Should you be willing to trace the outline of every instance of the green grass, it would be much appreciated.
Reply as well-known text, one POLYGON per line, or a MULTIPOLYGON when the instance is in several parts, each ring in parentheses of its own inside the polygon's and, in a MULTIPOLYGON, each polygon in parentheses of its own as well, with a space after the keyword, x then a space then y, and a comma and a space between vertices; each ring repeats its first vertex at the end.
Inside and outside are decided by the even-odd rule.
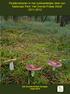
MULTIPOLYGON (((58 80, 57 82, 52 79, 52 81, 54 84, 59 82, 61 83, 70 83, 70 70, 69 68, 70 64, 70 24, 64 27, 60 27, 59 25, 52 21, 48 21, 44 23, 31 21, 32 22, 26 22, 28 21, 21 23, 2 23, 2 30, 0 30, 1 36, 0 35, 1 39, 0 41, 1 45, 0 50, 1 63, 4 64, 6 63, 3 61, 13 58, 17 58, 16 67, 13 73, 12 72, 13 81, 15 78, 15 83, 20 84, 20 80, 21 82, 21 84, 27 84, 27 72, 25 68, 26 64, 30 63, 35 64, 41 66, 43 66, 43 68, 47 68, 42 70, 49 70, 49 68, 48 63, 47 65, 48 60, 54 59, 58 60, 62 60, 61 64, 62 63, 63 64, 62 68, 56 69, 58 70, 58 74, 56 70, 56 72, 58 75, 58 80), (68 76, 65 76, 65 70, 67 73, 68 76), (63 77, 61 76, 62 74, 63 71, 63 77), (68 62, 69 62, 69 63, 65 63, 68 62), (64 60, 65 58, 65 62, 64 60), (66 70, 64 69, 66 68, 66 70), (68 78, 68 82, 67 81, 68 78), (25 80, 22 80, 23 79, 25 80)), ((36 75, 35 80, 33 83, 34 84, 48 84, 50 83, 49 77, 48 79, 42 75, 43 73, 44 72, 39 72, 38 74, 36 72, 37 77, 36 75), (42 74, 39 76, 39 73, 42 74), (40 80, 40 76, 42 77, 40 80)), ((5 72, 7 69, 6 67, 4 71, 4 68, 3 71, 3 78, 4 83, 8 83, 9 82, 9 75, 11 75, 10 71, 8 70, 9 72, 7 75, 5 72), (7 77, 8 77, 8 79, 6 79, 7 77)), ((46 75, 46 72, 45 73, 46 75)), ((51 80, 51 77, 50 78, 51 80)))

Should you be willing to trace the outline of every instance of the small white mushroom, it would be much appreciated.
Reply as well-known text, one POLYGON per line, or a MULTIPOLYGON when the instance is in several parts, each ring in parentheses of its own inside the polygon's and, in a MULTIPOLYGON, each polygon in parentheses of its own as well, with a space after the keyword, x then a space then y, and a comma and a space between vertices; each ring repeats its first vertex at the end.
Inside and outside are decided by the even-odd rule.
POLYGON ((14 62, 16 61, 16 57, 15 59, 6 60, 5 63, 9 63, 9 67, 10 71, 13 71, 14 69, 14 62))

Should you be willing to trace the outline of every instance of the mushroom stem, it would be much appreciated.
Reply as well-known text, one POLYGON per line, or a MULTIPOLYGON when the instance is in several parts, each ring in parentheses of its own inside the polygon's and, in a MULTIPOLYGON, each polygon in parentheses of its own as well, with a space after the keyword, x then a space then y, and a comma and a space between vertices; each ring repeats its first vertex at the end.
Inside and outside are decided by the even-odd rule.
POLYGON ((35 71, 32 71, 31 74, 32 77, 34 77, 35 73, 35 71))
POLYGON ((53 67, 52 70, 55 71, 55 67, 53 67))
POLYGON ((30 85, 34 78, 35 71, 28 71, 28 84, 30 85))
POLYGON ((10 71, 13 71, 14 69, 14 63, 12 62, 10 62, 9 67, 10 71))
POLYGON ((31 71, 28 71, 28 83, 30 86, 31 82, 31 71))

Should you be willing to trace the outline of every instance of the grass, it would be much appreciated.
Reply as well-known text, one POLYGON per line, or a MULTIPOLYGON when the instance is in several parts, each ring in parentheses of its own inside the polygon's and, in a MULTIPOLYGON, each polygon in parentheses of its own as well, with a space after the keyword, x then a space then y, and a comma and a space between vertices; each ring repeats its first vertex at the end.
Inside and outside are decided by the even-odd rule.
POLYGON ((0 50, 1 64, 4 64, 5 66, 5 62, 3 61, 13 58, 17 58, 15 70, 14 70, 12 74, 7 67, 3 67, 2 70, 2 82, 5 83, 10 84, 8 83, 23 84, 27 84, 27 78, 28 74, 25 67, 27 63, 37 64, 35 65, 43 66, 43 71, 37 72, 36 73, 37 76, 35 76, 34 81, 32 84, 49 84, 62 83, 62 84, 66 83, 70 83, 70 67, 69 69, 70 63, 70 29, 70 24, 64 27, 60 27, 59 24, 54 23, 56 22, 51 21, 43 22, 45 23, 31 21, 31 22, 26 21, 22 23, 7 23, 9 22, 3 23, 1 25, 2 29, 0 30, 1 38, 0 42, 1 44, 0 50), (60 62, 64 65, 61 68, 57 69, 55 74, 53 74, 51 68, 47 65, 48 60, 54 60, 54 59, 58 60, 62 60, 62 62, 60 62), (51 74, 48 79, 46 76, 46 74, 50 74, 51 72, 51 74), (58 78, 56 75, 57 72, 58 78), (62 76, 63 73, 63 78, 62 76), (41 80, 40 78, 41 76, 41 80))

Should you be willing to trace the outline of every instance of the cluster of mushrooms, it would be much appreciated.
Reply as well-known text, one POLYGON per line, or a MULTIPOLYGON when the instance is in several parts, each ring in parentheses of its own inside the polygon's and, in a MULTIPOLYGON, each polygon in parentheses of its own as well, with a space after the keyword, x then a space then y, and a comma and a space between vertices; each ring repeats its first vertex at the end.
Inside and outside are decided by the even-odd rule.
MULTIPOLYGON (((39 71, 43 68, 42 67, 33 65, 34 64, 28 64, 27 66, 26 64, 26 68, 28 71, 28 84, 30 84, 30 80, 31 76, 34 77, 35 71, 39 71)), ((52 60, 54 61, 50 60, 48 63, 49 66, 51 66, 53 71, 55 71, 55 69, 61 67, 63 65, 58 61, 52 60)))
MULTIPOLYGON (((42 67, 31 64, 27 64, 26 67, 27 72, 28 70, 28 84, 31 84, 31 77, 34 77, 36 71, 38 71, 42 70, 42 67)), ((61 67, 62 65, 60 61, 53 60, 49 60, 51 61, 48 61, 48 65, 52 67, 52 71, 55 71, 55 69, 61 67)), ((13 71, 14 69, 14 62, 17 60, 15 59, 11 59, 6 61, 4 61, 9 63, 9 67, 10 71, 13 71)))

